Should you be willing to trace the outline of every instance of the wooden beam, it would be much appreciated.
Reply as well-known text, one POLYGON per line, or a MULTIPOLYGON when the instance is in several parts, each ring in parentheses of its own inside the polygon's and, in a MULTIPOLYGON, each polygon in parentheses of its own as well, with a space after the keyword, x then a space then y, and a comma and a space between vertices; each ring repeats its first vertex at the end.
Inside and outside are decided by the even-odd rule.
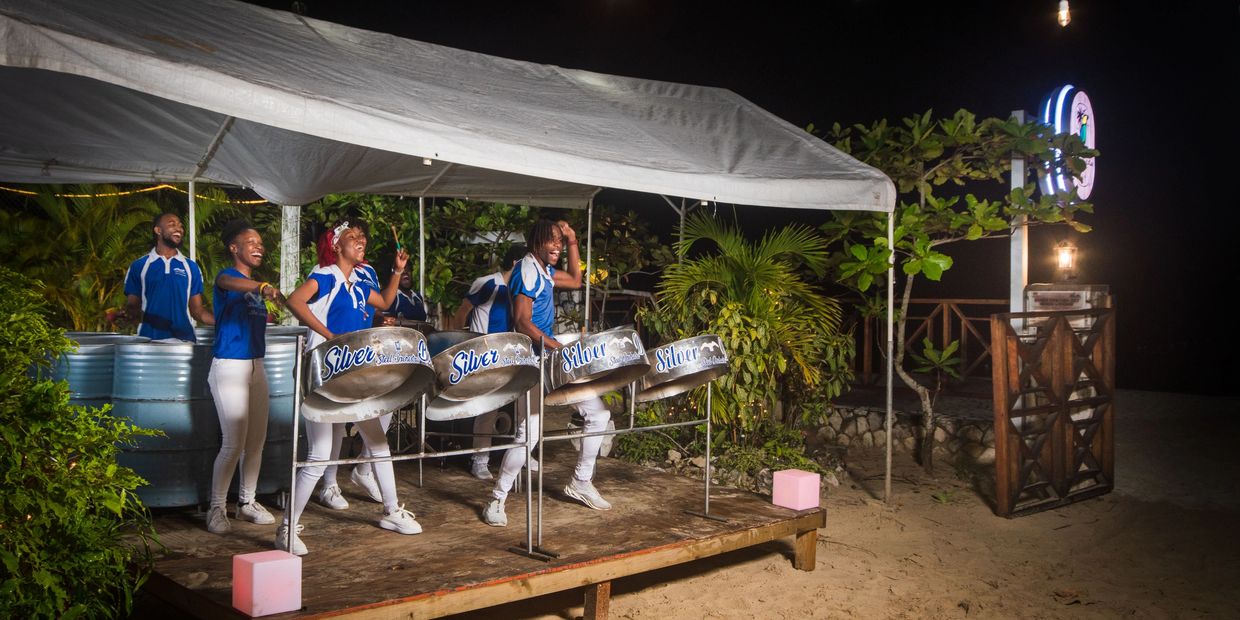
POLYGON ((609 613, 609 607, 611 592, 611 582, 607 581, 589 586, 585 589, 585 593, 584 612, 583 616, 585 620, 607 620, 609 613))
POLYGON ((793 564, 794 568, 804 571, 814 571, 816 564, 816 554, 818 534, 817 528, 803 531, 797 533, 794 544, 794 557, 793 564))
MULTIPOLYGON (((504 579, 451 590, 426 593, 406 598, 325 613, 321 617, 352 618, 370 620, 389 620, 440 617, 604 582, 721 554, 802 533, 816 535, 816 528, 825 527, 826 511, 822 508, 806 512, 788 520, 705 538, 681 542, 562 567, 551 568, 509 579, 504 579)), ((301 617, 319 617, 313 613, 301 617)))

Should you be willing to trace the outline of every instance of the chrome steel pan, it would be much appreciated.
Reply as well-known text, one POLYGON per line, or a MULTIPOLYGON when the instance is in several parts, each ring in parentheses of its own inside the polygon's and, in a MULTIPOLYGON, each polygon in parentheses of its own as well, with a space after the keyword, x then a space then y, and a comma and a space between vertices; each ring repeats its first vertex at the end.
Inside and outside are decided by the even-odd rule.
POLYGON ((435 421, 450 420, 471 417, 492 411, 515 400, 539 382, 539 362, 533 351, 531 341, 527 336, 512 331, 476 337, 447 348, 433 358, 439 393, 426 408, 426 419, 435 421))
POLYGON ((320 344, 306 354, 305 399, 300 410, 307 419, 320 422, 348 422, 364 420, 401 408, 433 388, 434 374, 425 338, 420 331, 403 327, 377 327, 345 334, 320 344))
POLYGON ((638 334, 634 329, 616 328, 579 337, 575 334, 556 335, 556 340, 564 345, 552 358, 547 378, 551 388, 544 402, 549 405, 561 405, 578 403, 631 383, 645 375, 650 367, 638 334))
POLYGON ((650 364, 649 373, 642 378, 637 402, 645 402, 675 396, 707 383, 729 371, 728 357, 720 337, 708 334, 685 339, 657 347, 647 352, 647 358, 650 364))

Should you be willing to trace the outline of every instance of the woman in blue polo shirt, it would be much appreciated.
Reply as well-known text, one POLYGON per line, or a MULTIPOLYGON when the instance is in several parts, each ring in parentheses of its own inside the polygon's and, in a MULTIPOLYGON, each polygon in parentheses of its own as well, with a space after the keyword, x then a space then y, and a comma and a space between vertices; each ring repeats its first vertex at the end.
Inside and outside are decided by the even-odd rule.
MULTIPOLYGON (((387 308, 395 297, 400 275, 395 272, 381 292, 358 274, 354 268, 364 260, 367 241, 363 228, 346 221, 333 229, 333 247, 337 256, 337 262, 329 268, 312 272, 309 278, 289 296, 287 305, 292 313, 312 331, 308 346, 313 347, 338 335, 371 327, 373 322, 372 308, 387 308)), ((303 529, 297 522, 324 470, 324 466, 305 466, 298 471, 296 495, 277 532, 275 543, 277 548, 300 555, 308 552, 303 542, 294 534, 290 550, 287 536, 288 528, 303 529)), ((384 513, 379 523, 380 527, 404 534, 416 534, 422 531, 413 515, 398 503, 392 464, 389 460, 372 464, 384 503, 384 513)), ((339 444, 344 425, 307 421, 306 425, 309 448, 308 461, 329 461, 333 443, 339 444)), ((380 419, 372 418, 354 424, 373 456, 380 459, 391 455, 380 419)), ((404 270, 409 256, 401 249, 394 259, 394 271, 404 270)))
POLYGON ((233 266, 222 271, 216 277, 213 294, 216 335, 208 381, 216 407, 222 433, 221 448, 214 462, 207 528, 211 533, 225 533, 231 529, 225 509, 226 495, 240 460, 241 472, 236 518, 258 524, 274 524, 274 517, 254 499, 268 423, 268 386, 263 363, 265 352, 266 300, 283 301, 283 296, 275 286, 254 279, 252 272, 261 265, 265 252, 259 233, 244 221, 236 220, 224 226, 222 239, 233 260, 233 266))

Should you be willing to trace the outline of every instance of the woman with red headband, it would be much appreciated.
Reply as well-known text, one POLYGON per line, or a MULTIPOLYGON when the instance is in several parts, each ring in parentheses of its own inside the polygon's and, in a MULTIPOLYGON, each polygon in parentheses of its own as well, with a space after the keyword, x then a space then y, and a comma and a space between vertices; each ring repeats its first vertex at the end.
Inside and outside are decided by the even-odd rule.
MULTIPOLYGON (((371 307, 382 309, 391 305, 399 283, 399 273, 408 262, 408 255, 400 249, 394 260, 394 273, 382 292, 357 273, 356 267, 364 261, 367 241, 365 231, 359 226, 345 221, 333 229, 332 246, 337 260, 331 267, 313 272, 307 280, 288 297, 287 305, 292 313, 312 331, 308 346, 313 347, 340 334, 371 327, 374 321, 371 307)), ((288 531, 300 532, 303 527, 297 523, 325 467, 310 465, 298 471, 297 492, 277 531, 275 543, 277 548, 302 556, 309 551, 295 532, 289 545, 288 531)), ((398 503, 393 468, 390 460, 373 463, 384 506, 380 527, 404 534, 420 534, 421 528, 411 513, 398 503)), ((308 461, 325 461, 331 459, 332 447, 342 439, 343 425, 308 421, 306 425, 309 448, 308 461)), ((378 459, 390 456, 390 451, 382 425, 377 418, 354 423, 371 454, 378 459)))

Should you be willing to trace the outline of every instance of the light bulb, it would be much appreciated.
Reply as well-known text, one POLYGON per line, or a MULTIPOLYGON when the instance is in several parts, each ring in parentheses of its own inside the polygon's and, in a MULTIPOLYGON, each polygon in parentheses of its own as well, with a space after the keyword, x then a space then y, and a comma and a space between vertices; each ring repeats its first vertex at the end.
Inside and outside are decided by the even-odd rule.
POLYGON ((1071 21, 1071 18, 1068 0, 1060 0, 1058 7, 1057 18, 1058 23, 1061 27, 1065 27, 1069 25, 1071 21))

